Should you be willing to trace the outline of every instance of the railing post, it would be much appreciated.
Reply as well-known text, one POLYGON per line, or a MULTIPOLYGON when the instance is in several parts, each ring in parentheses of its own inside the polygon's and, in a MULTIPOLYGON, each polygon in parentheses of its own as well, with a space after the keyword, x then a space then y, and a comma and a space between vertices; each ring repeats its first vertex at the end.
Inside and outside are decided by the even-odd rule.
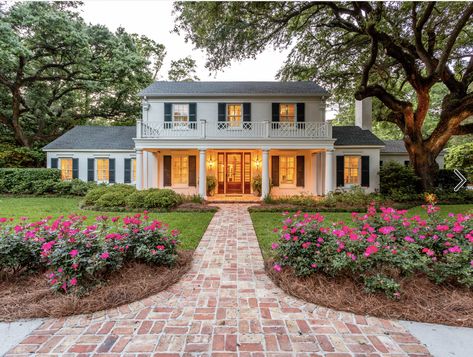
POLYGON ((205 119, 201 119, 200 121, 201 125, 201 132, 202 138, 206 138, 206 121, 205 119))
POLYGON ((332 126, 331 122, 326 122, 327 128, 327 135, 325 135, 329 138, 332 138, 332 126))
POLYGON ((265 136, 269 138, 270 136, 270 131, 271 127, 270 126, 270 122, 268 121, 263 122, 265 123, 265 129, 266 131, 265 136))
POLYGON ((136 131, 136 136, 138 139, 142 138, 142 120, 140 119, 137 120, 136 131))

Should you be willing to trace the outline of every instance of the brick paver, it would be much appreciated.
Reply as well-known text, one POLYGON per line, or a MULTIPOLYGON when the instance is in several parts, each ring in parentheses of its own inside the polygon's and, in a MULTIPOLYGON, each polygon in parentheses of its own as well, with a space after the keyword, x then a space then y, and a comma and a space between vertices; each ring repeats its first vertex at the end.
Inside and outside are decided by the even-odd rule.
POLYGON ((329 356, 333 357, 364 356, 429 356, 428 350, 396 322, 377 318, 360 316, 316 306, 288 296, 273 284, 264 271, 263 260, 246 204, 222 205, 212 220, 195 253, 192 269, 176 284, 169 289, 147 299, 114 309, 84 316, 48 320, 21 343, 10 351, 7 355, 82 356, 90 355, 111 356, 174 356, 257 357, 261 356, 282 357, 329 356))

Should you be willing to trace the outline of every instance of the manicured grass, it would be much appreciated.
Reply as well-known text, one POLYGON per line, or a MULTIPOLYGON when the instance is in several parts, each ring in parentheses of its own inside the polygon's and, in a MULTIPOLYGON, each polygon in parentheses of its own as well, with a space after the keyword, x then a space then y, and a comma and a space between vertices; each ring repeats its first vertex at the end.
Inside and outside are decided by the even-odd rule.
MULTIPOLYGON (((80 198, 54 197, 20 197, 0 196, 0 217, 15 218, 26 217, 30 220, 38 220, 50 216, 55 218, 63 215, 67 216, 74 213, 88 217, 88 222, 94 222, 96 216, 105 215, 112 217, 115 216, 126 216, 133 213, 101 212, 78 209, 80 198)), ((165 213, 149 213, 150 217, 157 219, 168 224, 171 229, 177 229, 181 232, 180 239, 182 243, 181 249, 195 249, 204 233, 214 213, 212 212, 167 212, 165 213)))
MULTIPOLYGON (((251 216, 257 237, 264 257, 267 258, 272 255, 271 244, 278 240, 278 234, 272 231, 275 228, 281 228, 283 217, 282 213, 268 212, 252 212, 251 216)), ((449 205, 441 206, 441 214, 446 217, 450 213, 473 213, 473 204, 469 204, 467 205, 449 205)), ((325 216, 325 221, 328 225, 333 222, 343 221, 347 223, 351 222, 351 213, 347 212, 319 212, 325 216)), ((408 216, 419 215, 425 218, 426 214, 423 208, 419 206, 408 210, 408 216)))

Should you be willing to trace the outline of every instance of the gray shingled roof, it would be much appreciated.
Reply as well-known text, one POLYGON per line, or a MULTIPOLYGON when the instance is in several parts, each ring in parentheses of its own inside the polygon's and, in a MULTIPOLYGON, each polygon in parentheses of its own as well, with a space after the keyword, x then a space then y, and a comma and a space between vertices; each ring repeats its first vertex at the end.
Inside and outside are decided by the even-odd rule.
POLYGON ((254 96, 277 95, 303 95, 307 96, 329 95, 327 91, 315 83, 308 81, 278 82, 279 81, 253 82, 249 81, 241 82, 206 81, 184 82, 157 81, 146 88, 139 93, 140 96, 210 96, 233 95, 250 95, 254 96))
POLYGON ((133 139, 136 135, 136 126, 113 126, 109 127, 105 126, 76 126, 61 136, 44 147, 43 150, 60 149, 73 149, 77 150, 84 149, 89 149, 104 150, 108 149, 115 150, 134 150, 135 145, 133 139))
POLYGON ((406 153, 407 151, 405 147, 404 142, 403 140, 384 140, 385 146, 381 151, 381 152, 386 153, 406 153))
POLYGON ((384 142, 381 140, 369 130, 364 130, 359 127, 355 126, 333 126, 332 129, 333 138, 337 138, 334 144, 336 146, 343 146, 374 145, 383 146, 384 142))

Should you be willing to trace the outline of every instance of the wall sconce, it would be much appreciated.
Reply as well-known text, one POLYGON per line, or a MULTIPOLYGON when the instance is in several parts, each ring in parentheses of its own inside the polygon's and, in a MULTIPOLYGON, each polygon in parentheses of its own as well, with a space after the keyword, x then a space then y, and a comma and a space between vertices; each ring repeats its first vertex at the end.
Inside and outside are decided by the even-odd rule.
POLYGON ((261 161, 258 157, 257 155, 256 158, 254 160, 254 164, 256 169, 259 170, 261 166, 261 161))
POLYGON ((148 111, 150 107, 150 103, 148 102, 147 97, 144 97, 142 104, 142 108, 146 111, 148 111))
POLYGON ((209 169, 213 169, 215 164, 215 160, 213 159, 211 158, 213 157, 209 157, 208 164, 209 169))

